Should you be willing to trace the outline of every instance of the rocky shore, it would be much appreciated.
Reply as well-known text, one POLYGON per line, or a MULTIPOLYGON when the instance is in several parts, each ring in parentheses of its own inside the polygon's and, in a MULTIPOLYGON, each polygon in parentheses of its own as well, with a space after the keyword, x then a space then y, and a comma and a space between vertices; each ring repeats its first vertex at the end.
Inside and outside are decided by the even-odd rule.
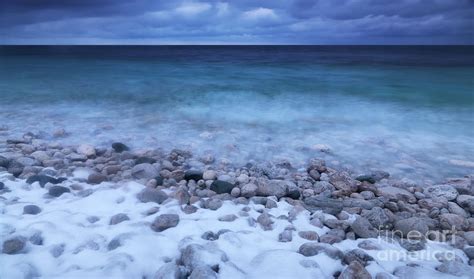
POLYGON ((196 157, 188 150, 174 150, 167 154, 159 149, 132 150, 124 143, 117 142, 106 148, 89 145, 67 146, 52 142, 38 140, 27 135, 20 139, 8 139, 0 148, 0 201, 1 207, 0 232, 3 246, 0 260, 5 278, 61 277, 168 278, 446 278, 454 277, 474 278, 474 176, 451 178, 434 185, 418 185, 407 180, 392 180, 389 173, 379 170, 364 174, 354 174, 328 167, 323 160, 312 159, 305 168, 295 168, 287 161, 258 163, 253 162, 240 166, 208 156, 196 157))

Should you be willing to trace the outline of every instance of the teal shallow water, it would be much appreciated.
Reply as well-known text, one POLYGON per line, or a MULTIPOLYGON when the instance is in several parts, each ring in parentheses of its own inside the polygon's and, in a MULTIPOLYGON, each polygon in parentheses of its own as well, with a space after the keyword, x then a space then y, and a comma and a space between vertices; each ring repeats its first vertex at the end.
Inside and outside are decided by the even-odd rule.
POLYGON ((71 136, 60 140, 69 143, 89 142, 102 146, 119 139, 135 147, 188 148, 199 154, 210 153, 237 163, 286 159, 298 167, 311 157, 324 157, 331 164, 363 172, 373 168, 387 170, 397 177, 439 181, 444 177, 472 173, 474 169, 460 165, 459 161, 474 162, 474 100, 472 48, 419 49, 415 48, 336 48, 332 49, 287 47, 273 48, 214 48, 210 47, 186 48, 134 48, 100 47, 7 49, 0 49, 0 117, 2 124, 9 127, 8 136, 18 136, 29 131, 43 131, 46 137, 58 128, 65 128, 71 136), (318 151, 323 144, 331 149, 329 153, 318 151))

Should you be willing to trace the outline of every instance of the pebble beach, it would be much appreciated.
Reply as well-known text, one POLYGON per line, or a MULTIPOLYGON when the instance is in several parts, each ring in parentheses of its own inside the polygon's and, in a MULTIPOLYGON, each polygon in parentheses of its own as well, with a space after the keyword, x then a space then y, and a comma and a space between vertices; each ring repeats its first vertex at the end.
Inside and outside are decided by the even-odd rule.
POLYGON ((389 173, 381 170, 357 174, 328 167, 323 159, 310 159, 305 167, 296 168, 286 161, 234 165, 230 162, 209 156, 194 156, 191 150, 174 150, 164 153, 161 148, 131 149, 128 143, 115 142, 107 148, 84 144, 70 146, 39 138, 30 132, 21 137, 6 139, 1 146, 0 158, 1 254, 2 278, 295 278, 474 278, 474 191, 473 176, 447 178, 432 185, 419 185, 409 180, 391 178, 389 173))

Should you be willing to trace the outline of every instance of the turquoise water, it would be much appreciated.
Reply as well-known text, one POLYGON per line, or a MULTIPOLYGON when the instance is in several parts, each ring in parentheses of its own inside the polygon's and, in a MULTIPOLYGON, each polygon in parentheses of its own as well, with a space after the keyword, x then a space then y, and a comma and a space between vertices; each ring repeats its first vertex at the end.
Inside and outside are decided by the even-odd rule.
POLYGON ((332 165, 353 170, 357 173, 373 169, 385 169, 397 177, 438 181, 444 177, 471 174, 474 170, 468 163, 474 161, 474 61, 472 47, 416 48, 344 47, 74 47, 1 47, 0 52, 0 121, 10 129, 0 137, 19 136, 29 131, 40 133, 47 139, 57 128, 63 128, 71 135, 58 141, 72 144, 84 142, 103 145, 119 140, 137 148, 159 147, 168 150, 174 148, 190 149, 198 155, 208 154, 240 165, 248 161, 288 160, 298 167, 311 157, 323 157, 332 165), (328 147, 330 152, 320 152, 322 146, 328 147))

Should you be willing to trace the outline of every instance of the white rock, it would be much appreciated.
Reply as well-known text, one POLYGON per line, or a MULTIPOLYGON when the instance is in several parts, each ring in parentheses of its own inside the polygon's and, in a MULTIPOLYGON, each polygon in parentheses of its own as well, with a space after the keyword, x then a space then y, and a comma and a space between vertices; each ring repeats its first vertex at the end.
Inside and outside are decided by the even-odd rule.
POLYGON ((82 154, 88 157, 91 157, 96 155, 96 151, 94 147, 94 146, 87 144, 82 144, 77 147, 77 153, 82 154))
POLYGON ((203 179, 206 180, 212 180, 216 179, 217 175, 215 171, 211 170, 207 170, 203 172, 203 179))

